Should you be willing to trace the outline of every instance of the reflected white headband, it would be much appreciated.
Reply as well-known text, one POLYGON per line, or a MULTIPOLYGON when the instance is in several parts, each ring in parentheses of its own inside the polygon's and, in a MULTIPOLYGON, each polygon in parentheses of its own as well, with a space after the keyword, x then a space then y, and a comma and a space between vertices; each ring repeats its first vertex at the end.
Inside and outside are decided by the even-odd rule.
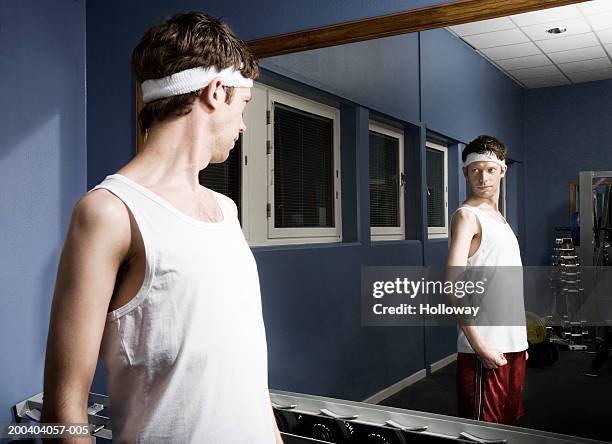
POLYGON ((474 162, 482 161, 493 162, 503 167, 506 165, 504 160, 500 160, 493 152, 489 151, 483 153, 470 153, 467 157, 463 165, 465 167, 474 162))
POLYGON ((142 86, 143 101, 145 104, 159 99, 188 93, 198 90, 209 85, 212 80, 216 77, 220 78, 223 85, 233 87, 253 87, 253 80, 243 77, 241 73, 232 67, 219 71, 214 67, 205 68, 200 67, 185 70, 160 79, 152 79, 142 82, 142 86))

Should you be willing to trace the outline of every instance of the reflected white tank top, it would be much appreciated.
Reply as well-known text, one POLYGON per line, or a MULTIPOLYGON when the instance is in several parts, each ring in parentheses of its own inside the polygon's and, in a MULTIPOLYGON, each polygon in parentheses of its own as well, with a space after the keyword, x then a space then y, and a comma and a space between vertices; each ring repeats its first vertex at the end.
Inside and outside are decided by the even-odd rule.
MULTIPOLYGON (((464 205, 458 209, 464 209, 473 213, 479 220, 482 232, 480 246, 473 256, 469 258, 467 262, 468 266, 483 267, 522 267, 518 241, 510 225, 495 219, 481 210, 472 206, 464 205)), ((488 344, 502 352, 516 352, 526 350, 528 346, 525 326, 477 326, 479 332, 488 344)), ((523 281, 512 282, 512 289, 513 304, 524 312, 523 281)), ((459 326, 457 344, 458 352, 467 353, 475 353, 462 330, 459 326)))
POLYGON ((114 443, 156 443, 273 444, 275 440, 267 381, 267 350, 256 263, 239 224, 235 205, 228 197, 214 193, 223 214, 223 222, 209 223, 191 218, 148 189, 123 176, 115 174, 107 177, 97 188, 105 188, 122 200, 132 213, 141 233, 146 252, 146 268, 144 282, 137 294, 129 303, 108 314, 101 346, 101 355, 106 368, 114 443))

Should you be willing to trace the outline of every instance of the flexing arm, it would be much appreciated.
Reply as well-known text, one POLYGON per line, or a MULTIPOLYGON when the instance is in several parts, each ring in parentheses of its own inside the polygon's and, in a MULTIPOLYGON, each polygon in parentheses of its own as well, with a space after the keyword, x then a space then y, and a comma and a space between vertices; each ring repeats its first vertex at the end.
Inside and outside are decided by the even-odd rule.
POLYGON ((108 307, 112 296, 118 269, 128 253, 131 241, 129 213, 122 202, 105 190, 96 190, 83 197, 75 207, 60 261, 52 307, 46 354, 44 377, 44 398, 42 422, 87 423, 87 398, 95 370, 108 307))
MULTIPOLYGON (((478 232, 478 222, 476 216, 467 210, 460 210, 454 215, 451 225, 451 241, 447 263, 447 267, 462 266, 466 266, 472 239, 478 232)), ((494 369, 507 363, 505 358, 501 352, 493 348, 489 347, 480 334, 475 326, 460 324, 462 329, 472 348, 478 356, 486 368, 494 369)))

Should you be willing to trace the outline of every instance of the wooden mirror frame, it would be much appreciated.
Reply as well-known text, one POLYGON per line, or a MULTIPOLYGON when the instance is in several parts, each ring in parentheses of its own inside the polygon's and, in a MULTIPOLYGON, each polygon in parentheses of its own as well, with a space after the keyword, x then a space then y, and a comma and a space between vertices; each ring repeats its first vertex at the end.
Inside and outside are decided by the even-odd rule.
MULTIPOLYGON (((262 58, 351 43, 450 26, 550 8, 583 2, 584 0, 460 0, 454 2, 337 24, 248 41, 246 41, 256 58, 262 58)), ((143 105, 141 97, 140 85, 136 86, 136 119, 143 105)), ((144 136, 136 126, 136 147, 137 153, 144 142, 144 136)))

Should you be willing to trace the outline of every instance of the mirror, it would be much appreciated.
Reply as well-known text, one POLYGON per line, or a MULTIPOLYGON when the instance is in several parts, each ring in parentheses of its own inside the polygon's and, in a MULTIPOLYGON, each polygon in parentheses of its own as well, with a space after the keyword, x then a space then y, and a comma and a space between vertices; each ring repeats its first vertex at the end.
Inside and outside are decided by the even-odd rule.
MULTIPOLYGON (((593 1, 436 29, 261 58, 262 74, 245 118, 249 129, 241 146, 251 168, 246 179, 250 190, 260 189, 270 197, 243 196, 243 208, 256 208, 244 228, 251 246, 317 243, 336 266, 335 277, 325 272, 299 282, 307 288, 320 288, 311 281, 324 280, 328 289, 300 305, 318 319, 308 320, 288 306, 282 315, 286 339, 270 338, 270 348, 292 356, 300 364, 296 348, 321 367, 305 381, 298 377, 282 389, 371 402, 456 416, 454 366, 456 332, 454 328, 361 328, 357 300, 360 265, 443 265, 448 247, 448 224, 453 211, 467 196, 459 159, 464 145, 480 134, 491 134, 505 142, 511 158, 500 207, 520 240, 524 265, 549 265, 555 239, 554 227, 569 224, 567 186, 582 170, 611 170, 610 129, 612 90, 612 1, 593 1), (421 166, 427 178, 424 189, 418 181, 421 166), (267 223, 258 226, 258 210, 267 223), (424 252, 415 246, 423 238, 424 252), (358 224, 370 220, 370 228, 358 224), (418 197, 422 188, 427 197, 418 197)), ((605 394, 610 387, 610 365, 606 377, 590 379, 582 374, 588 370, 594 355, 581 350, 562 350, 555 364, 528 367, 524 397, 527 414, 520 426, 608 440, 612 437, 604 428, 605 394)), ((590 351, 595 351, 597 331, 584 341, 590 351)), ((284 369, 271 369, 271 380, 284 373, 284 369)), ((289 267, 278 273, 296 273, 289 267)))

